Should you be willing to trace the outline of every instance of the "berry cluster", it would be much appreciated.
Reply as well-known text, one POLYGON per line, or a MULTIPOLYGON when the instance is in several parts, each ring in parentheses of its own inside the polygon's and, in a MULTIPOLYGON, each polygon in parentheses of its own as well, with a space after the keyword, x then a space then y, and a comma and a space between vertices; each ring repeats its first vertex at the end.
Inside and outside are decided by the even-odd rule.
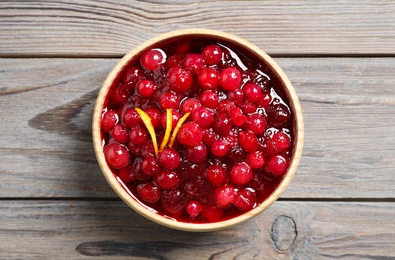
POLYGON ((136 197, 140 202, 154 209, 159 213, 181 221, 202 223, 219 221, 239 215, 255 207, 269 196, 277 186, 286 172, 292 154, 293 136, 292 128, 293 117, 282 92, 281 86, 265 65, 230 44, 213 41, 187 40, 175 43, 167 43, 162 46, 145 51, 138 59, 132 61, 113 85, 106 101, 106 107, 102 114, 101 127, 105 144, 103 149, 106 161, 117 177, 136 197), (169 142, 170 135, 174 135, 175 139, 169 142), (156 140, 161 144, 159 149, 156 140))

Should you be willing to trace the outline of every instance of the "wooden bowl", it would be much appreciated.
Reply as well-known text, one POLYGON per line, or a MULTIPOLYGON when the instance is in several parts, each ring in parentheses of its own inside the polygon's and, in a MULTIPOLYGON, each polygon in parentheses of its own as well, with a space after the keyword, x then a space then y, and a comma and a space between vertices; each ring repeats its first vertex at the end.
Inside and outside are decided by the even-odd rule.
POLYGON ((140 214, 145 217, 155 222, 168 227, 180 230, 198 232, 219 230, 230 227, 243 222, 257 215, 273 204, 283 192, 290 182, 294 175, 299 163, 302 151, 304 135, 304 125, 302 116, 302 112, 298 97, 291 83, 286 75, 276 62, 263 51, 256 46, 245 40, 234 35, 222 32, 210 30, 192 29, 194 30, 182 30, 174 31, 157 36, 143 43, 124 56, 112 70, 105 81, 98 95, 94 109, 93 120, 93 140, 95 152, 98 162, 105 177, 111 186, 123 201, 140 214), (264 201, 255 208, 243 214, 228 220, 213 223, 195 224, 187 223, 176 221, 153 212, 142 205, 133 198, 120 184, 106 162, 103 151, 100 123, 106 96, 114 81, 120 78, 120 74, 130 61, 145 50, 150 49, 158 43, 173 39, 179 37, 191 37, 212 38, 234 44, 234 45, 247 50, 256 56, 272 70, 274 74, 279 80, 285 90, 285 94, 289 101, 290 108, 294 116, 294 153, 287 171, 281 182, 271 195, 264 201))

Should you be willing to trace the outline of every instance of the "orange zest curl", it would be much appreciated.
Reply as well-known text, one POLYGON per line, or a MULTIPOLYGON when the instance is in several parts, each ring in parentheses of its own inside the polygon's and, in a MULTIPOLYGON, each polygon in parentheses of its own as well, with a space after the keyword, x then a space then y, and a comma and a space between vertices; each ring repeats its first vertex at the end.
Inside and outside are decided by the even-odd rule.
POLYGON ((140 116, 144 124, 149 132, 153 143, 155 155, 158 156, 158 147, 155 130, 152 124, 151 119, 144 111, 138 108, 135 108, 135 109, 140 116))

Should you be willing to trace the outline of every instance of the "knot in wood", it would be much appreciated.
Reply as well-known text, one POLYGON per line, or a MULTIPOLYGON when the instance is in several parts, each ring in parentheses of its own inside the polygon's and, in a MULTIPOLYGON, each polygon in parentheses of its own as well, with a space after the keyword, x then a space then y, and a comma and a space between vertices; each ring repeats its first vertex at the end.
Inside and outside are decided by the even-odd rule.
POLYGON ((292 218, 287 216, 282 215, 278 217, 277 217, 274 222, 272 226, 270 235, 271 239, 274 243, 277 249, 283 251, 288 250, 292 245, 296 239, 297 235, 297 231, 295 222, 292 218))

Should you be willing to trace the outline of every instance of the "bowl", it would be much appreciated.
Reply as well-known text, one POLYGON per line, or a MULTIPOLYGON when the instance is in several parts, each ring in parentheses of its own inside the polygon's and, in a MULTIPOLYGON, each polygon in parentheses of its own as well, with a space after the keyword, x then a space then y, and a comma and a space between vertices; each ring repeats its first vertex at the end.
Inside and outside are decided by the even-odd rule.
POLYGON ((212 30, 193 29, 174 31, 157 36, 141 44, 125 55, 110 72, 99 92, 93 114, 93 143, 98 163, 108 183, 123 201, 142 216, 164 226, 180 230, 196 232, 221 230, 244 222, 262 212, 278 199, 293 178, 301 157, 304 134, 302 112, 298 97, 288 77, 272 58, 256 46, 246 40, 231 34, 212 30), (199 85, 207 92, 220 94, 201 96, 196 99, 213 111, 213 118, 208 119, 196 112, 198 106, 184 102, 186 93, 200 93, 199 85), (210 45, 220 46, 220 57, 215 47, 199 56, 187 55, 195 45, 201 49, 210 45), (164 90, 160 92, 161 87, 182 100, 179 116, 172 107, 174 97, 167 98, 164 90), (157 105, 156 115, 143 109, 147 102, 157 105), (218 74, 212 75, 209 70, 203 76, 202 67, 218 69, 218 74), (147 159, 142 173, 142 153, 148 154, 154 162, 147 159), (163 48, 174 51, 175 55, 168 55, 163 48), (206 147, 202 153, 195 141, 206 147), (207 120, 213 129, 205 131, 207 120), (237 67, 236 73, 230 69, 225 73, 225 68, 237 67), (174 151, 179 152, 174 166, 174 151), (193 192, 199 195, 197 203, 193 192), (262 116, 266 119, 263 127, 262 116), (157 126, 161 130, 156 134, 157 126), (154 145, 154 136, 158 139, 154 145), (157 174, 166 170, 166 174, 157 174), (174 171, 177 177, 174 183, 174 171), (179 203, 184 208, 178 209, 179 203), (147 78, 152 81, 143 82, 147 78), (115 127, 118 123, 124 125, 115 127))

